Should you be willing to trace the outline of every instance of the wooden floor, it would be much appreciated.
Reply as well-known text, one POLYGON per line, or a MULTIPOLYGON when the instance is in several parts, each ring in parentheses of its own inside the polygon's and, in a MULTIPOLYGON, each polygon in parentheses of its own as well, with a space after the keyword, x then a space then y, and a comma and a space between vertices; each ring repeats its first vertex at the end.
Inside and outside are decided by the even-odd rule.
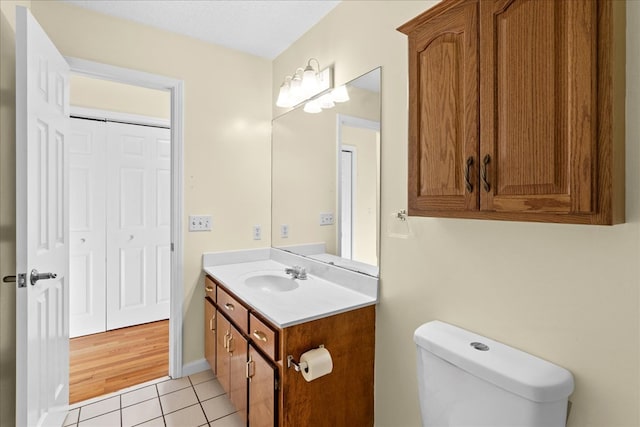
POLYGON ((70 339, 70 403, 74 403, 115 391, 168 375, 169 335, 169 321, 166 320, 70 339))

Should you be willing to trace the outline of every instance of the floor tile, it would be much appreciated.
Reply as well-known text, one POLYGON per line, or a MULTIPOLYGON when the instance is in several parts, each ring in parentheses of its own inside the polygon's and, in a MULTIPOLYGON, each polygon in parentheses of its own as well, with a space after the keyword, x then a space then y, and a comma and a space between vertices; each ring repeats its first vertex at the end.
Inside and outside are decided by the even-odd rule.
POLYGON ((121 397, 121 404, 123 408, 154 398, 158 398, 158 394, 155 384, 150 386, 144 387, 137 390, 122 394, 121 397))
POLYGON ((205 413, 208 421, 212 421, 226 416, 237 411, 235 408, 227 396, 228 395, 221 395, 221 396, 205 401, 201 403, 205 413))
POLYGON ((198 403, 196 395, 192 387, 188 387, 190 388, 180 390, 169 394, 164 395, 160 397, 162 409, 163 414, 167 414, 192 405, 198 403))
POLYGON ((148 400, 122 409, 122 423, 123 427, 130 427, 162 416, 159 398, 148 400))
POLYGON ((198 427, 204 425, 206 425, 207 421, 200 405, 196 404, 191 406, 169 414, 165 416, 166 427, 198 427))
POLYGON ((159 417, 148 421, 138 425, 138 426, 135 427, 165 427, 165 423, 163 417, 159 417))
POLYGON ((210 427, 245 427, 246 425, 242 420, 241 416, 237 412, 219 419, 210 423, 210 427))
POLYGON ((221 395, 225 393, 224 390, 217 380, 212 380, 200 383, 194 386, 194 388, 198 398, 201 402, 221 395))
POLYGON ((63 424, 63 426, 67 426, 74 425, 78 423, 79 415, 79 408, 75 408, 77 409, 70 410, 67 415, 63 424))
POLYGON ((157 384, 158 391, 161 396, 178 390, 186 388, 191 386, 191 384, 188 377, 182 377, 184 378, 175 379, 163 382, 157 384))
POLYGON ((215 374, 209 369, 189 376, 189 380, 190 379, 192 384, 195 385, 205 381, 207 381, 215 378, 215 374))
POLYGON ((101 415, 116 410, 120 409, 120 396, 116 396, 111 398, 106 399, 84 406, 80 408, 79 420, 81 421, 101 415))
POLYGON ((119 410, 82 421, 77 425, 80 427, 117 427, 121 426, 121 415, 119 410))

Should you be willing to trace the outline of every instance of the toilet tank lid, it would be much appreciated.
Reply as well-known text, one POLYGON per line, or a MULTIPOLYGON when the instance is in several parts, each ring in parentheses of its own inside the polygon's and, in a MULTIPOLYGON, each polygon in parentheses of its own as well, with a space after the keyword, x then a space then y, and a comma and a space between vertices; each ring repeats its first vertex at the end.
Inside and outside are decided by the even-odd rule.
POLYGON ((573 392, 574 386, 573 376, 568 370, 532 355, 490 339, 455 326, 439 321, 432 321, 419 326, 414 333, 414 340, 418 346, 473 375, 532 401, 541 402, 551 402, 567 398, 573 392))

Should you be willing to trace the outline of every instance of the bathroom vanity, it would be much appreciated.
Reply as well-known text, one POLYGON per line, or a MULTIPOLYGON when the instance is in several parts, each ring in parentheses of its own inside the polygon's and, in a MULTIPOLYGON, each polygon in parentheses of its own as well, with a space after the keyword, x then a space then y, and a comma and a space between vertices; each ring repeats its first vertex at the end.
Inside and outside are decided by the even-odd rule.
POLYGON ((250 427, 267 426, 372 426, 374 409, 375 304, 377 300, 377 279, 272 249, 241 252, 253 255, 240 257, 244 262, 229 262, 231 258, 205 258, 205 348, 206 358, 235 407, 250 427), (331 372, 308 381, 295 369, 304 353, 323 346, 330 353, 333 366, 331 372), (295 264, 308 270, 308 279, 296 279, 286 274, 285 269, 295 264))

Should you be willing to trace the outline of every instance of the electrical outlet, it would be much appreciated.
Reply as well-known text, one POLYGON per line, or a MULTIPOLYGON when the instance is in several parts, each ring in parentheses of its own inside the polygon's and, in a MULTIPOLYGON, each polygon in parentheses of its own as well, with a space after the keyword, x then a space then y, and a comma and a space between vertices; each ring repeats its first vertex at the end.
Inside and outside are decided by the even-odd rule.
POLYGON ((189 215, 189 232, 198 231, 210 231, 212 228, 212 215, 189 215))
POLYGON ((320 219, 319 223, 321 226, 334 224, 334 218, 333 213, 320 213, 320 219))
POLYGON ((286 224, 282 224, 280 228, 280 237, 283 238, 288 238, 289 232, 289 226, 286 224))
POLYGON ((253 228, 253 240, 261 240, 261 226, 259 225, 254 225, 253 228))

